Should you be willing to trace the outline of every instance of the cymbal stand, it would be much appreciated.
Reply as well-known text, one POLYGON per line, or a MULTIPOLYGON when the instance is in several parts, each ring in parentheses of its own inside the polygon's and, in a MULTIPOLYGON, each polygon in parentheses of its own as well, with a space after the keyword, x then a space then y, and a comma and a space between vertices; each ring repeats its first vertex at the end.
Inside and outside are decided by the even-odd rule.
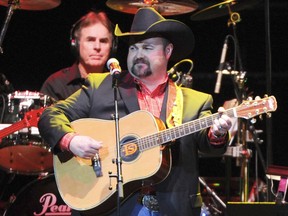
MULTIPOLYGON (((246 90, 245 85, 246 77, 246 73, 243 69, 243 67, 240 52, 239 44, 236 32, 236 24, 241 21, 240 14, 232 11, 230 5, 228 5, 229 14, 230 16, 228 22, 228 26, 232 25, 233 31, 235 51, 234 65, 234 69, 239 66, 239 72, 234 75, 233 82, 235 94, 238 100, 238 104, 241 104, 244 99, 246 99, 246 90), (238 63, 239 65, 237 65, 237 61, 238 63)), ((244 153, 240 159, 241 167, 241 201, 246 202, 248 201, 248 197, 249 195, 248 191, 249 187, 249 179, 248 170, 249 160, 250 156, 246 141, 247 122, 242 119, 238 119, 238 126, 237 137, 238 145, 242 145, 243 152, 247 152, 247 154, 244 153)))
POLYGON ((10 21, 15 9, 19 8, 20 2, 20 0, 9 0, 8 3, 7 13, 5 21, 1 31, 0 38, 0 53, 3 54, 3 50, 2 45, 4 38, 6 34, 7 29, 10 21))

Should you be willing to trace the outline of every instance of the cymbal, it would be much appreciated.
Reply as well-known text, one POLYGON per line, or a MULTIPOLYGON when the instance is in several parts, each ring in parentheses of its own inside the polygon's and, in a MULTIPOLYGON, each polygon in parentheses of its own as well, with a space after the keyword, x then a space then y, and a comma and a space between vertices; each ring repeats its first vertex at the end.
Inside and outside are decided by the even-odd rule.
POLYGON ((137 1, 133 0, 108 0, 106 3, 107 6, 114 10, 116 10, 125 13, 132 14, 136 14, 136 13, 139 8, 146 7, 152 7, 156 10, 163 16, 169 16, 183 14, 189 13, 194 11, 198 8, 198 4, 192 0, 159 0, 139 0, 137 1))
MULTIPOLYGON (((60 5, 61 1, 62 0, 19 0, 15 0, 11 3, 14 4, 15 8, 23 10, 47 10, 52 9, 60 5)), ((0 5, 8 7, 9 6, 8 2, 10 1, 8 0, 0 0, 0 5)))
POLYGON ((223 16, 229 15, 231 10, 231 12, 237 12, 239 12, 238 11, 251 8, 257 4, 260 0, 224 0, 226 1, 217 0, 215 5, 215 0, 213 0, 213 2, 209 1, 211 2, 199 3, 199 5, 198 10, 193 13, 192 14, 190 18, 191 20, 196 21, 212 19, 223 16))

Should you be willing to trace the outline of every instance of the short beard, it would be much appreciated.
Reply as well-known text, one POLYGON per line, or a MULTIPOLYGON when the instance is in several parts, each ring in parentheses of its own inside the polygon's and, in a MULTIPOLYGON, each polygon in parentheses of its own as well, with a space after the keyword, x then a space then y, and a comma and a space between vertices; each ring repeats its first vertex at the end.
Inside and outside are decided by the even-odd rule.
POLYGON ((140 78, 144 78, 152 75, 152 73, 149 62, 144 59, 136 59, 133 63, 131 70, 131 72, 135 77, 140 78), (138 72, 142 70, 141 66, 136 66, 137 63, 142 63, 147 65, 147 69, 143 71, 140 73, 141 72, 138 72))

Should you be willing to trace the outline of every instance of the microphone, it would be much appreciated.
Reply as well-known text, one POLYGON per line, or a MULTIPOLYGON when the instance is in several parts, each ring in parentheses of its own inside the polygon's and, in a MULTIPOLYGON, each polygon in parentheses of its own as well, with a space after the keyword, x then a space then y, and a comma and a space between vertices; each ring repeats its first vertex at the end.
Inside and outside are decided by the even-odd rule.
POLYGON ((214 91, 215 93, 219 93, 220 91, 222 77, 222 73, 225 63, 226 56, 228 47, 228 36, 226 36, 223 46, 221 55, 220 62, 218 70, 218 74, 215 86, 215 90, 214 91))
POLYGON ((119 66, 119 61, 115 58, 110 58, 107 62, 107 67, 110 71, 110 73, 113 77, 118 78, 122 70, 121 69, 120 64, 119 66))
POLYGON ((177 71, 176 72, 177 64, 176 64, 166 73, 168 73, 168 77, 174 82, 179 81, 180 78, 177 71))
POLYGON ((174 82, 179 83, 181 81, 184 74, 184 73, 178 71, 178 66, 184 63, 185 63, 185 62, 190 64, 190 67, 187 73, 185 74, 189 75, 193 68, 193 61, 189 59, 184 59, 174 65, 171 69, 167 71, 168 75, 169 78, 174 82))

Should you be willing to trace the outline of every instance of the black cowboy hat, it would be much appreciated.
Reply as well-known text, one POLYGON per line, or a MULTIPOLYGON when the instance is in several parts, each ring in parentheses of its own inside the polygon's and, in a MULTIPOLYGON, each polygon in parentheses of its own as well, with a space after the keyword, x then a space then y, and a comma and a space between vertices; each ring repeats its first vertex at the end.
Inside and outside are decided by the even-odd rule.
POLYGON ((171 60, 177 61, 188 56, 192 51, 194 47, 194 36, 192 30, 185 24, 179 21, 172 19, 166 19, 157 12, 154 8, 149 7, 145 7, 139 9, 135 15, 133 21, 130 32, 123 33, 120 29, 117 24, 115 28, 115 35, 119 37, 129 38, 130 39, 132 38, 137 41, 151 37, 162 37, 168 39, 172 43, 174 47, 172 55, 171 60))

